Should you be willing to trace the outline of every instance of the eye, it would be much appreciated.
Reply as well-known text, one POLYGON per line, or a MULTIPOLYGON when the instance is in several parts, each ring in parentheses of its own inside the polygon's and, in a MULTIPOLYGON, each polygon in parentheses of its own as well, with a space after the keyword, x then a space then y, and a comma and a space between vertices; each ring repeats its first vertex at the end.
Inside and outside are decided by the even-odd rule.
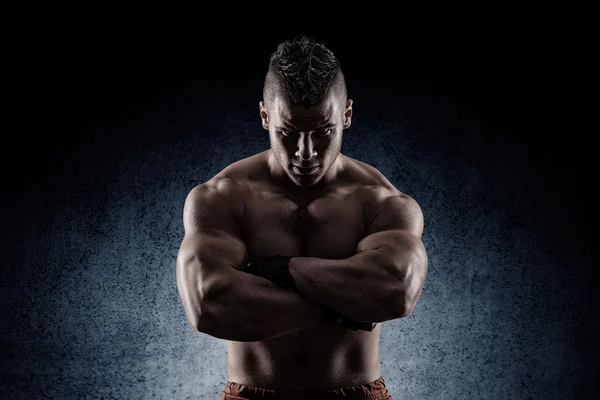
POLYGON ((328 135, 332 130, 328 128, 326 129, 321 129, 315 132, 319 135, 328 135))

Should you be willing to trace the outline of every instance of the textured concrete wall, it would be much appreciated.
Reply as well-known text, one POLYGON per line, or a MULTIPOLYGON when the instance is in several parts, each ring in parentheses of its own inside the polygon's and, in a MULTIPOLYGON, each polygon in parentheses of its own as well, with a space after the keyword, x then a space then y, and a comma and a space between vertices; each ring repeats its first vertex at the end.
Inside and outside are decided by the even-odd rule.
MULTIPOLYGON (((94 109, 75 131, 79 135, 49 149, 53 154, 37 151, 45 162, 10 180, 2 209, 3 252, 1 328, 1 399, 217 399, 227 380, 226 342, 193 331, 186 318, 176 288, 175 260, 182 237, 182 206, 188 191, 234 161, 266 149, 270 144, 257 116, 261 89, 257 82, 193 81, 147 85, 132 98, 133 103, 102 113, 94 109)), ((355 81, 351 93, 356 103, 353 125, 346 133, 342 152, 377 167, 396 187, 417 199, 425 216, 424 242, 431 260, 423 294, 412 316, 383 324, 380 357, 383 375, 394 399, 582 399, 597 394, 597 350, 593 343, 590 267, 585 238, 585 212, 570 202, 579 198, 569 171, 539 157, 532 142, 521 136, 526 126, 494 125, 450 96, 442 96, 418 83, 372 86, 355 81)))

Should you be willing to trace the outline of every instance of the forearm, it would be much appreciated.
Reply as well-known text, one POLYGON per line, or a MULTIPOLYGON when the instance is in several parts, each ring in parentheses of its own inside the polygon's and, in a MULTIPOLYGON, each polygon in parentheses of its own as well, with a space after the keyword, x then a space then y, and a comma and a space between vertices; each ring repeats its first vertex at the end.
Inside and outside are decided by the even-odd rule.
POLYGON ((231 273, 214 285, 203 298, 202 305, 202 314, 199 324, 199 331, 221 339, 245 342, 260 341, 272 338, 298 330, 308 328, 318 324, 323 317, 323 307, 316 302, 301 293, 280 287, 274 283, 262 278, 238 270, 232 269, 231 273))
POLYGON ((290 271, 296 283, 298 290, 313 300, 330 308, 345 316, 356 320, 378 322, 399 318, 403 315, 401 293, 401 284, 397 268, 384 260, 388 258, 381 256, 378 250, 367 250, 348 258, 339 260, 314 257, 293 257, 290 263, 290 271))

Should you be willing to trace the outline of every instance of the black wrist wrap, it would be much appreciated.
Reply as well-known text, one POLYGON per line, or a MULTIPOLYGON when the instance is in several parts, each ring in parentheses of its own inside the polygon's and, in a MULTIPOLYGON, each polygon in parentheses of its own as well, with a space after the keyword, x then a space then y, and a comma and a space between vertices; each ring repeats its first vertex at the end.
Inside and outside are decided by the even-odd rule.
POLYGON ((270 257, 248 264, 244 272, 246 272, 263 277, 283 287, 294 289, 296 289, 295 281, 289 271, 289 262, 292 257, 280 255, 280 254, 270 257))
POLYGON ((325 313, 323 318, 320 324, 343 327, 350 329, 356 331, 356 330, 371 331, 376 327, 377 323, 371 322, 366 322, 354 320, 343 316, 331 309, 325 307, 325 313))

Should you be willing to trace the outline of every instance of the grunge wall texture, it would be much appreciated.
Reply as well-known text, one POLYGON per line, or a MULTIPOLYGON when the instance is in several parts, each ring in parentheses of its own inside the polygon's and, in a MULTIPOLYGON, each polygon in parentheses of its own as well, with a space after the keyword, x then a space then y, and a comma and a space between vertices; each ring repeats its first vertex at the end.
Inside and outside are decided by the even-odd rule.
MULTIPOLYGON (((264 58, 250 60, 259 66, 246 75, 235 73, 234 65, 221 74, 137 77, 134 67, 107 77, 98 69, 87 69, 80 75, 66 71, 38 92, 37 108, 31 109, 14 146, 5 146, 1 216, 2 234, 0 398, 13 399, 217 399, 227 380, 226 342, 193 331, 187 320, 176 289, 175 260, 182 237, 182 206, 188 192, 232 162, 268 148, 269 142, 258 116, 264 58), (40 123, 34 130, 27 122, 33 119, 40 123), (48 106, 52 112, 35 114, 48 106)), ((591 275, 591 152, 576 141, 577 130, 555 138, 548 133, 565 102, 555 89, 560 81, 542 82, 515 75, 446 79, 454 70, 445 72, 440 80, 397 76, 388 68, 385 76, 348 67, 349 95, 355 100, 353 125, 345 133, 342 152, 376 167, 400 190, 417 199, 425 216, 424 243, 431 261, 423 294, 411 317, 384 323, 380 348, 381 372, 394 399, 583 399, 597 396, 597 327, 593 322, 596 283, 591 275)))

